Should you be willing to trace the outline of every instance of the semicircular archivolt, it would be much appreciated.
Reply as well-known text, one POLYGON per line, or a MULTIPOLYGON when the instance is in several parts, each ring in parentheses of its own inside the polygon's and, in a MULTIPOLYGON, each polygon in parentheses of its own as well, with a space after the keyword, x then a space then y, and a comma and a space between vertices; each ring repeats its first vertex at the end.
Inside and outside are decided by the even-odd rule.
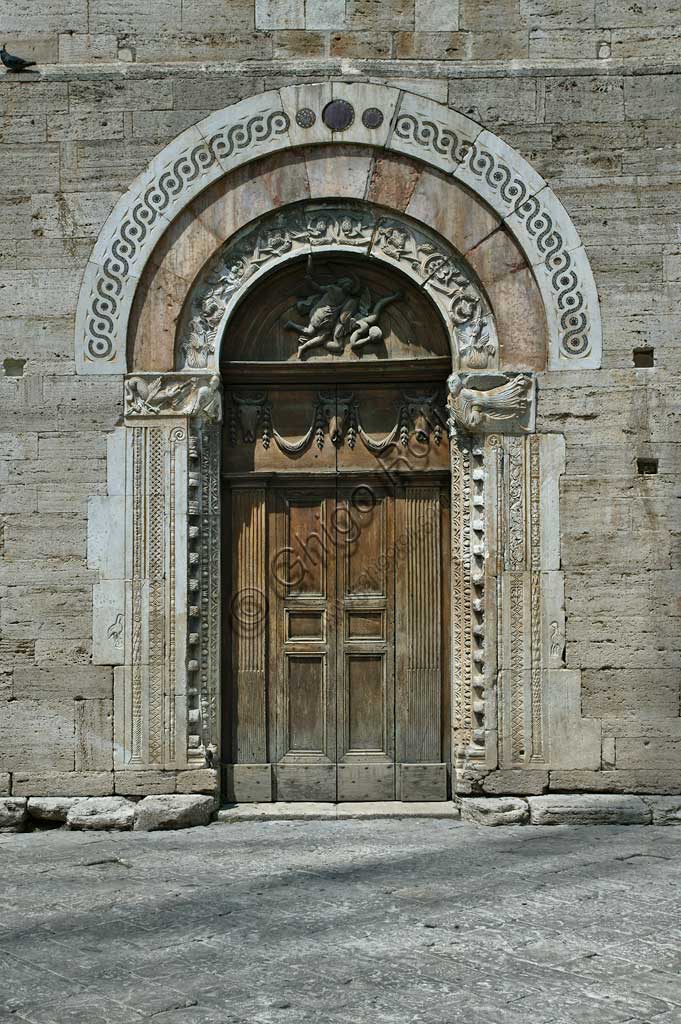
MULTIPOLYGON (((498 342, 493 312, 478 279, 458 253, 443 239, 406 218, 376 208, 367 203, 320 201, 300 204, 274 213, 237 234, 213 257, 198 278, 186 302, 177 330, 177 368, 217 368, 220 361, 220 342, 230 331, 228 324, 244 299, 244 295, 279 267, 308 257, 318 261, 326 256, 360 259, 397 271, 416 286, 417 295, 423 294, 438 307, 448 336, 454 367, 478 369, 498 366, 498 342)), ((284 343, 274 345, 271 359, 286 359, 291 346, 284 343)), ((222 358, 239 358, 239 353, 224 352, 222 358)), ((357 274, 366 279, 367 272, 357 265, 357 274)), ((258 292, 270 303, 261 287, 258 292)), ((386 295, 390 290, 389 284, 382 289, 386 295)), ((234 343, 244 347, 241 338, 234 343)))

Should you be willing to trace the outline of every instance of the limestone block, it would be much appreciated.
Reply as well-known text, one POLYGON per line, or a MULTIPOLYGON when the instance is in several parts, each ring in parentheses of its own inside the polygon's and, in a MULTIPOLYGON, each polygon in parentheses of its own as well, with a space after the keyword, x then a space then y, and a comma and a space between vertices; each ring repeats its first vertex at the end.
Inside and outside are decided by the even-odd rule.
POLYGON ((73 705, 71 701, 42 701, 19 699, 6 703, 0 716, 0 769, 9 771, 43 769, 64 770, 73 769, 74 744, 73 705))
POLYGON ((451 106, 482 124, 492 127, 501 124, 535 124, 537 120, 537 81, 532 78, 485 77, 473 79, 454 79, 449 82, 449 102, 451 106))
POLYGON ((181 0, 145 0, 145 4, 140 4, 135 0, 89 0, 88 8, 89 14, 89 29, 91 33, 119 34, 129 32, 171 35, 181 29, 181 0))
POLYGON ((677 768, 681 762, 681 737, 630 737, 626 736, 617 738, 616 764, 618 768, 630 769, 677 768))
MULTIPOLYGON (((624 80, 617 76, 610 76, 605 80, 600 76, 551 77, 546 80, 545 111, 546 122, 562 124, 585 121, 590 123, 605 122, 609 124, 625 119, 624 80)), ((641 116, 627 111, 629 117, 641 116)))
POLYGON ((146 109, 159 110, 172 108, 173 104, 172 82, 168 80, 113 81, 112 80, 77 80, 71 83, 69 94, 69 111, 73 115, 95 114, 99 111, 138 110, 146 109))
POLYGON ((87 32, 88 10, 88 0, 50 0, 49 5, 42 5, 5 3, 2 7, 3 29, 7 34, 14 32, 24 34, 28 33, 69 32, 87 32))
POLYGON ((133 111, 133 136, 148 142, 154 141, 160 144, 166 144, 183 131, 195 124, 210 112, 206 109, 202 111, 193 109, 183 110, 165 110, 133 111))
POLYGON ((681 769, 640 769, 634 770, 620 769, 615 771, 550 771, 550 791, 590 791, 649 794, 681 794, 681 769))
POLYGON ((22 701, 38 701, 51 703, 72 699, 112 698, 112 677, 111 670, 90 665, 56 665, 46 666, 16 665, 14 677, 14 695, 22 701))
POLYGON ((21 82, 3 78, 0 89, 0 114, 23 115, 35 115, 68 111, 68 88, 66 83, 41 81, 21 82))
POLYGON ((555 768, 572 768, 599 769, 601 762, 601 727, 599 721, 581 717, 581 680, 579 671, 557 669, 547 671, 544 692, 547 709, 551 766, 555 768))
POLYGON ((124 798, 116 796, 85 798, 76 802, 68 811, 66 819, 66 828, 77 830, 99 830, 110 829, 127 830, 132 828, 135 815, 135 803, 124 798))
POLYGON ((445 3, 440 0, 416 0, 415 9, 415 30, 423 32, 456 31, 459 26, 459 0, 449 0, 445 3))
POLYGON ((9 795, 11 787, 11 774, 4 772, 0 772, 0 795, 9 795))
POLYGON ((404 30, 413 30, 414 25, 415 7, 414 0, 391 0, 390 4, 382 0, 346 0, 346 27, 350 29, 360 29, 371 32, 377 29, 404 30))
POLYGON ((12 789, 16 795, 33 796, 104 796, 113 793, 113 772, 60 772, 56 771, 34 772, 15 771, 12 776, 12 789))
POLYGON ((65 822, 69 811, 80 798, 68 796, 58 796, 54 797, 31 797, 28 801, 28 812, 31 817, 38 820, 65 822))
POLYGON ((561 569, 561 539, 560 530, 561 518, 560 495, 560 479, 565 470, 565 439, 559 434, 541 436, 540 449, 541 471, 540 506, 540 565, 543 572, 561 569))
POLYGON ((0 798, 0 833, 17 832, 24 831, 27 818, 27 814, 26 807, 27 803, 26 798, 14 796, 15 797, 4 797, 0 798))
POLYGON ((255 0, 255 25, 257 29, 269 30, 286 29, 305 29, 305 5, 304 0, 255 0))
MULTIPOLYGON (((80 191, 76 193, 60 193, 59 195, 41 194, 32 196, 30 202, 30 211, 33 230, 42 237, 80 237, 95 238, 111 210, 117 197, 114 192, 99 190, 95 191, 80 191)), ((71 336, 69 340, 72 346, 73 340, 71 336)))
MULTIPOLYGON (((87 548, 88 567, 99 570, 105 580, 122 580, 125 576, 125 497, 121 494, 111 496, 93 496, 88 503, 87 548)), ((107 596, 114 597, 113 593, 104 592, 101 597, 104 604, 107 596)))
POLYGON ((404 32, 395 34, 395 55, 397 59, 404 60, 462 60, 468 57, 470 50, 470 37, 468 33, 454 32, 404 32))
POLYGON ((640 797, 628 795, 592 794, 555 794, 528 798, 531 825, 551 825, 562 824, 573 825, 620 824, 649 824, 652 819, 652 811, 640 797))
POLYGON ((41 310, 55 316, 70 315, 75 308, 80 284, 80 269, 66 269, 37 271, 33 270, 24 270, 8 271, 3 274, 4 287, 0 294, 0 316, 30 316, 36 309, 36 295, 41 294, 41 310))
POLYGON ((306 4, 305 15, 305 28, 309 30, 335 30, 344 27, 345 13, 345 0, 315 0, 314 5, 306 4))
MULTIPOLYGON (((342 32, 331 34, 329 38, 329 56, 334 57, 341 57, 353 59, 381 59, 390 58, 392 51, 392 34, 386 31, 369 33, 354 31, 352 32, 342 32)), ((391 80, 388 84, 394 84, 391 80)))
POLYGON ((215 808, 214 798, 206 795, 168 795, 166 796, 149 796, 144 798, 136 805, 135 822, 134 826, 136 830, 148 831, 183 828, 208 824, 215 808))
POLYGON ((185 771, 178 771, 176 781, 176 791, 179 793, 215 793, 218 788, 218 773, 216 769, 193 769, 185 771))
POLYGON ((91 64, 100 61, 112 62, 117 58, 118 44, 116 35, 100 33, 94 35, 83 33, 75 33, 67 32, 59 36, 59 63, 84 63, 91 64))
POLYGON ((478 798, 462 797, 461 802, 461 817, 462 821, 477 825, 493 826, 510 825, 522 825, 527 823, 529 817, 527 800, 512 797, 486 798, 478 798))
POLYGON ((86 140, 96 140, 123 139, 125 134, 124 112, 106 113, 89 112, 49 115, 47 121, 47 139, 51 142, 64 142, 86 140))
POLYGON ((114 771, 114 787, 117 795, 130 796, 142 796, 174 793, 176 788, 176 773, 172 771, 140 770, 142 771, 114 771))
POLYGON ((231 76, 204 76, 179 79, 174 82, 175 107, 179 111, 210 111, 228 106, 250 94, 262 90, 262 79, 245 80, 243 76, 236 74, 231 76))
POLYGON ((113 712, 112 699, 107 700, 76 700, 75 705, 75 771, 112 771, 113 712))
POLYGON ((652 811, 652 825, 681 825, 681 795, 675 796, 650 796, 644 798, 645 802, 652 811))
POLYGON ((483 790, 487 793, 494 795, 513 795, 517 794, 526 795, 536 795, 545 793, 548 788, 549 779, 548 771, 531 769, 505 769, 491 772, 483 781, 483 790))
POLYGON ((125 600, 125 581, 121 580, 107 580, 93 587, 93 663, 99 665, 119 665, 124 663, 124 622, 125 600))
MULTIPOLYGON (((582 675, 582 708, 587 718, 604 718, 616 721, 629 712, 649 716, 658 716, 670 719, 678 713, 680 680, 667 669, 623 669, 586 669, 582 675)), ((610 611, 610 615, 614 619, 618 613, 610 611)))

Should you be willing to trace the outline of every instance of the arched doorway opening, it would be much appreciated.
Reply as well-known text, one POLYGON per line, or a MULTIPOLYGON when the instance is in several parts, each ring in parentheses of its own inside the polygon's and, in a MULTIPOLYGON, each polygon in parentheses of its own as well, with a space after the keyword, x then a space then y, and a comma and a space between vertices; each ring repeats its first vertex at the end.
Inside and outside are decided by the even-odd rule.
POLYGON ((326 251, 297 256, 259 281, 233 311, 220 349, 225 405, 222 448, 223 521, 223 712, 222 743, 226 798, 238 801, 444 800, 451 794, 451 688, 449 668, 449 463, 445 385, 452 364, 448 335, 441 315, 423 290, 397 269, 353 252, 326 251))

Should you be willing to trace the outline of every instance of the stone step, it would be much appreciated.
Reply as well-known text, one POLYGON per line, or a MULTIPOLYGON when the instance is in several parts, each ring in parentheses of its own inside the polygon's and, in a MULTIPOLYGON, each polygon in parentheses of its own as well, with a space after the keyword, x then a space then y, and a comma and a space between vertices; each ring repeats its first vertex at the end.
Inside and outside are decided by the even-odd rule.
POLYGON ((459 809, 451 802, 394 802, 355 802, 337 803, 293 802, 236 804, 224 806, 218 813, 217 820, 224 823, 247 821, 287 820, 322 820, 367 819, 428 818, 459 819, 459 809))

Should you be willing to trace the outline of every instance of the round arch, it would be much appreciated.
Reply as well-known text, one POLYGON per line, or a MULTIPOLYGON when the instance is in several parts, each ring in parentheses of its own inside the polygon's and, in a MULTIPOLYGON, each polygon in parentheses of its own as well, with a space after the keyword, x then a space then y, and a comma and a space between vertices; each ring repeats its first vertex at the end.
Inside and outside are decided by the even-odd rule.
POLYGON ((98 238, 83 279, 76 318, 75 354, 78 371, 84 374, 118 374, 126 372, 126 340, 132 303, 142 274, 159 239, 187 205, 207 187, 236 168, 266 155, 302 146, 356 144, 409 157, 443 171, 468 188, 493 209, 516 240, 534 274, 543 302, 549 329, 548 369, 598 368, 601 357, 601 331, 597 292, 587 256, 568 214, 547 184, 515 150, 477 123, 452 109, 413 93, 386 86, 335 82, 290 87, 258 95, 211 114, 165 147, 114 207, 98 238))

